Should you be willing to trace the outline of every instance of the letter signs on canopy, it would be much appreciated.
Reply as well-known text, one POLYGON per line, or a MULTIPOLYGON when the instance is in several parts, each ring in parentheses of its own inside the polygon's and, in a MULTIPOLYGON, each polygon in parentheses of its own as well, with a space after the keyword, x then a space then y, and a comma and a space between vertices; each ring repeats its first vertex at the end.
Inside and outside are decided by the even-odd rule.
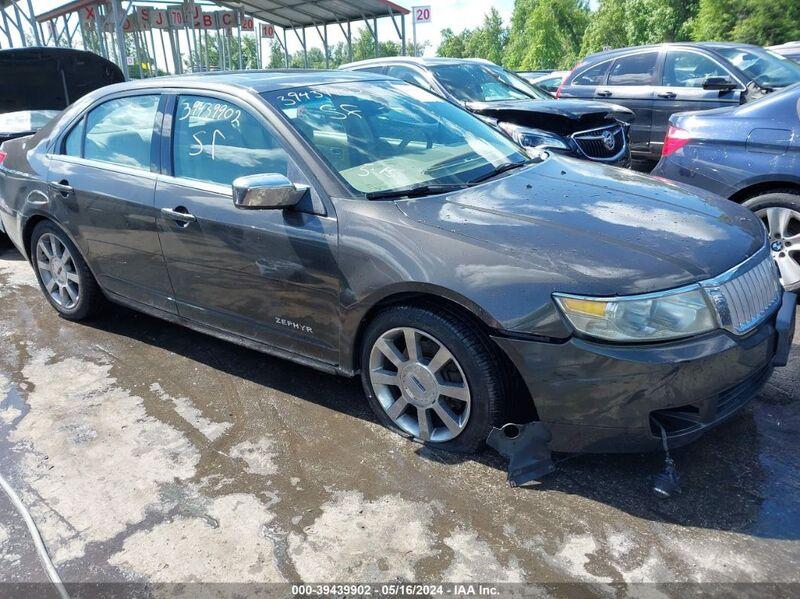
POLYGON ((169 21, 168 14, 167 10, 154 9, 151 12, 150 22, 152 27, 158 29, 169 29, 169 21))
POLYGON ((275 37, 275 32, 273 24, 263 23, 260 26, 261 38, 272 39, 275 37))
POLYGON ((412 7, 413 17, 414 23, 427 23, 431 22, 431 6, 418 6, 416 7, 412 7))
POLYGON ((153 9, 149 7, 137 7, 136 12, 138 20, 139 30, 147 30, 151 28, 151 21, 152 17, 153 9))
POLYGON ((254 18, 246 15, 242 15, 241 20, 241 31, 252 32, 254 31, 254 18))
POLYGON ((168 14, 168 19, 170 27, 178 28, 182 28, 185 21, 183 9, 182 5, 170 5, 167 10, 168 14))
POLYGON ((220 29, 228 30, 233 29, 236 25, 236 14, 231 10, 224 10, 216 12, 218 23, 220 29))

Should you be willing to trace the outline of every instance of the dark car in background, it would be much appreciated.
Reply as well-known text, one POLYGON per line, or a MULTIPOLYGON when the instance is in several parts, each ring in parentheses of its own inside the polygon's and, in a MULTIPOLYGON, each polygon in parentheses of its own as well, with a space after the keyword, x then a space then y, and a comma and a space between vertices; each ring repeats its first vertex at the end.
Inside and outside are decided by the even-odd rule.
POLYGON ((675 114, 671 117, 662 157, 652 174, 710 191, 751 208, 763 220, 769 231, 772 254, 779 267, 784 286, 789 289, 800 290, 800 83, 745 105, 723 109, 675 114))
POLYGON ((89 319, 105 299, 331 373, 360 377, 370 405, 382 423, 401 434, 442 449, 471 453, 504 423, 536 421, 553 451, 640 451, 689 442, 742 408, 766 381, 774 365, 785 365, 794 325, 795 297, 781 289, 762 225, 751 212, 731 202, 626 170, 543 152, 533 160, 498 130, 449 101, 405 82, 372 73, 318 72, 244 72, 152 79, 110 87, 83 98, 32 137, 7 141, 0 170, 0 215, 14 243, 30 261, 46 300, 67 320, 89 319))
POLYGON ((766 93, 800 82, 800 66, 786 58, 757 46, 735 43, 704 42, 700 43, 675 43, 619 49, 590 55, 578 64, 565 80, 558 93, 559 98, 578 98, 611 101, 629 108, 637 114, 631 128, 631 149, 635 157, 653 160, 659 159, 670 116, 677 112, 711 109, 738 105, 761 97, 766 93))
POLYGON ((571 156, 618 166, 628 166, 630 161, 628 138, 629 121, 634 115, 629 109, 601 102, 557 102, 546 93, 532 86, 518 76, 489 61, 477 59, 391 57, 367 60, 341 66, 346 70, 371 72, 395 77, 421 87, 463 107, 498 127, 518 143, 526 147, 541 148, 571 156))
POLYGON ((34 133, 67 106, 90 92, 107 85, 124 81, 123 73, 115 64, 92 52, 56 47, 31 47, 0 50, 0 139, 0 143, 8 139, 34 133))
MULTIPOLYGON (((93 53, 65 48, 31 47, 25 48, 0 50, 0 144, 7 140, 33 134, 45 125, 63 109, 86 94, 107 85, 124 81, 122 71, 111 62, 93 53)), ((0 222, 0 243, 7 243, 3 228, 0 222)))

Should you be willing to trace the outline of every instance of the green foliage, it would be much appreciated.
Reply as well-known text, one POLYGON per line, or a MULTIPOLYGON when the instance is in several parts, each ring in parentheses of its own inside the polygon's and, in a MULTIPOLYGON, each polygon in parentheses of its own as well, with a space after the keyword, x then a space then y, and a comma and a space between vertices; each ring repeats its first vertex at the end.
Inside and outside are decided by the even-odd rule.
POLYGON ((568 68, 577 60, 583 37, 590 19, 590 14, 587 3, 583 0, 516 0, 503 64, 507 67, 516 70, 522 70, 544 68, 568 68))
POLYGON ((796 0, 699 0, 699 8, 691 26, 692 38, 696 40, 711 40, 738 41, 762 45, 771 45, 800 39, 800 2, 796 0))
POLYGON ((473 30, 466 30, 456 35, 449 29, 441 30, 442 40, 437 50, 437 56, 456 58, 473 57, 484 58, 496 63, 502 63, 508 36, 508 31, 503 25, 502 19, 499 13, 494 7, 485 15, 483 25, 473 30))
POLYGON ((690 40, 690 26, 692 17, 697 13, 699 0, 603 0, 598 9, 593 15, 585 33, 580 54, 584 55, 601 50, 605 47, 613 48, 666 42, 690 40))

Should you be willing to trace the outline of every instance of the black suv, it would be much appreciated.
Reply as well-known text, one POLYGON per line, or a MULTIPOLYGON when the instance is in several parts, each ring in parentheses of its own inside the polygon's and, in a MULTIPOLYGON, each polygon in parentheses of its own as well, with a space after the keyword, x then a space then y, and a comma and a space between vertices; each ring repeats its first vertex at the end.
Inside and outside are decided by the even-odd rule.
POLYGON ((677 112, 709 109, 739 104, 762 96, 766 93, 800 81, 800 65, 761 47, 736 43, 708 42, 704 43, 676 43, 619 49, 591 55, 578 64, 567 77, 556 95, 560 98, 589 98, 612 101, 631 109, 637 114, 631 128, 631 151, 639 158, 659 159, 670 116, 677 112))

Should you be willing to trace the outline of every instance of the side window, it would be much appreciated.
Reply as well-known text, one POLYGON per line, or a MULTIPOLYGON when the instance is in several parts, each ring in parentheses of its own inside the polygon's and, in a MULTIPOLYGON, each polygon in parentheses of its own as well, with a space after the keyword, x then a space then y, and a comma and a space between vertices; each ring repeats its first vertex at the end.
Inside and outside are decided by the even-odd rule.
POLYGON ((729 73, 714 61, 703 55, 692 52, 669 51, 666 58, 662 80, 662 85, 674 87, 692 87, 701 88, 707 77, 731 77, 729 73))
POLYGON ((227 185, 231 184, 237 177, 255 174, 277 173, 289 176, 289 156, 280 146, 274 133, 263 126, 256 118, 233 104, 214 98, 187 95, 178 97, 173 136, 173 176, 227 185))
POLYGON ((597 85, 601 85, 605 82, 605 78, 611 65, 611 61, 606 61, 583 71, 575 77, 571 84, 574 85, 584 85, 588 86, 597 85))
POLYGON ((151 144, 159 99, 159 95, 141 95, 110 100, 93 109, 86 118, 84 157, 90 159, 131 167, 150 170, 151 144))
POLYGON ((621 57, 615 61, 610 71, 607 84, 611 86, 615 85, 620 86, 649 85, 654 83, 654 77, 658 56, 658 52, 647 52, 621 57))
POLYGON ((429 91, 432 91, 431 87, 422 75, 410 68, 402 66, 393 65, 387 68, 386 75, 400 79, 429 91))
POLYGON ((82 157, 82 145, 85 121, 85 118, 81 118, 79 122, 73 126, 72 130, 68 134, 65 140, 63 154, 70 156, 78 157, 82 157))
POLYGON ((367 67, 355 69, 356 71, 361 72, 366 72, 380 74, 384 74, 385 68, 384 66, 375 66, 371 67, 367 67))

